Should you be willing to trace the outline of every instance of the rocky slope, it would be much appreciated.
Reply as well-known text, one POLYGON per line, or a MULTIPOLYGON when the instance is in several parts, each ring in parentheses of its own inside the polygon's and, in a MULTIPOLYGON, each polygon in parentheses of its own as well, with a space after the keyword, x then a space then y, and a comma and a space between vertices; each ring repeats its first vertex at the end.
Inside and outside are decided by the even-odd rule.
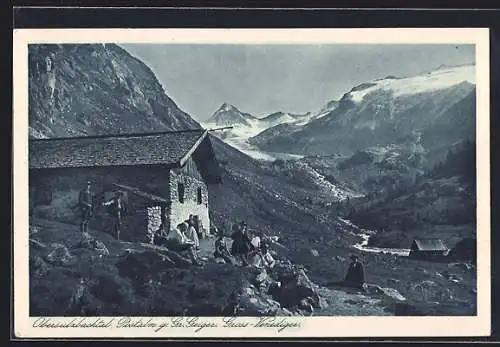
POLYGON ((170 130, 186 128, 199 128, 199 124, 181 110, 176 105, 165 93, 153 72, 143 63, 115 44, 81 44, 75 45, 65 44, 63 45, 29 45, 29 128, 31 137, 71 136, 170 130))

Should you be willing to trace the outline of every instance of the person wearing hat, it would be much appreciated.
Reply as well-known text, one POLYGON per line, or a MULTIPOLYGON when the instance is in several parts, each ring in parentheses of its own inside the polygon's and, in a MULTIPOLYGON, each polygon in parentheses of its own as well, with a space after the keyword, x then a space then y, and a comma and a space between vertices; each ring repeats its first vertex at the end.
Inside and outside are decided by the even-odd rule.
POLYGON ((351 258, 351 262, 348 269, 343 283, 347 286, 362 289, 365 282, 364 277, 364 269, 362 263, 359 261, 357 256, 353 254, 350 258, 351 258))
POLYGON ((93 209, 93 200, 91 190, 91 182, 88 180, 86 188, 82 189, 79 193, 79 206, 81 213, 81 218, 80 229, 82 233, 86 233, 88 230, 88 225, 93 209))

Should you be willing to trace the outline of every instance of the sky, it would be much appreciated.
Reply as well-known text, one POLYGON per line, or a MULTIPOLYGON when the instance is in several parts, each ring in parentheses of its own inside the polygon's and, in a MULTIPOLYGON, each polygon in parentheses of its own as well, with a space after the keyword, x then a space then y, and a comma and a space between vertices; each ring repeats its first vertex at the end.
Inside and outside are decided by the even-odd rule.
POLYGON ((317 110, 329 101, 338 99, 356 85, 390 75, 401 77, 425 73, 444 65, 470 64, 475 62, 474 45, 430 45, 374 44, 274 45, 222 44, 120 44, 131 54, 146 63, 156 75, 168 95, 183 110, 199 121, 207 119, 225 102, 233 105, 242 111, 260 117, 276 112, 304 113, 317 110))

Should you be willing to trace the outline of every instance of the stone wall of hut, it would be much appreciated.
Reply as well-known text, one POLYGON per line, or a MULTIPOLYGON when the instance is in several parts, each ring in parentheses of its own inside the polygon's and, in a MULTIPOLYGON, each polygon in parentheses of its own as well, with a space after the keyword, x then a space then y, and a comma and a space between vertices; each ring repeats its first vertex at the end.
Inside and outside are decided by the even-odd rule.
POLYGON ((172 170, 170 174, 170 194, 171 204, 167 211, 169 218, 171 228, 175 228, 180 223, 188 219, 189 215, 197 215, 202 224, 204 229, 209 230, 210 224, 208 198, 208 187, 206 183, 202 178, 194 162, 189 160, 184 168, 177 170, 172 170), (179 199, 180 194, 179 189, 182 189, 181 184, 184 190, 183 199, 179 199))

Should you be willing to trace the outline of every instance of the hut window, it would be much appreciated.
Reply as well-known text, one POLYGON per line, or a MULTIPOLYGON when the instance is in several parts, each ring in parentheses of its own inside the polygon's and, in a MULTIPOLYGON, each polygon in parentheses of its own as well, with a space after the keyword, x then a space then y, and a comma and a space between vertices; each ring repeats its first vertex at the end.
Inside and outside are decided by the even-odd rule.
POLYGON ((178 200, 181 204, 182 203, 184 202, 185 188, 184 183, 179 182, 178 185, 178 200))
POLYGON ((202 204, 202 190, 199 186, 199 188, 197 188, 197 202, 198 204, 202 204))

